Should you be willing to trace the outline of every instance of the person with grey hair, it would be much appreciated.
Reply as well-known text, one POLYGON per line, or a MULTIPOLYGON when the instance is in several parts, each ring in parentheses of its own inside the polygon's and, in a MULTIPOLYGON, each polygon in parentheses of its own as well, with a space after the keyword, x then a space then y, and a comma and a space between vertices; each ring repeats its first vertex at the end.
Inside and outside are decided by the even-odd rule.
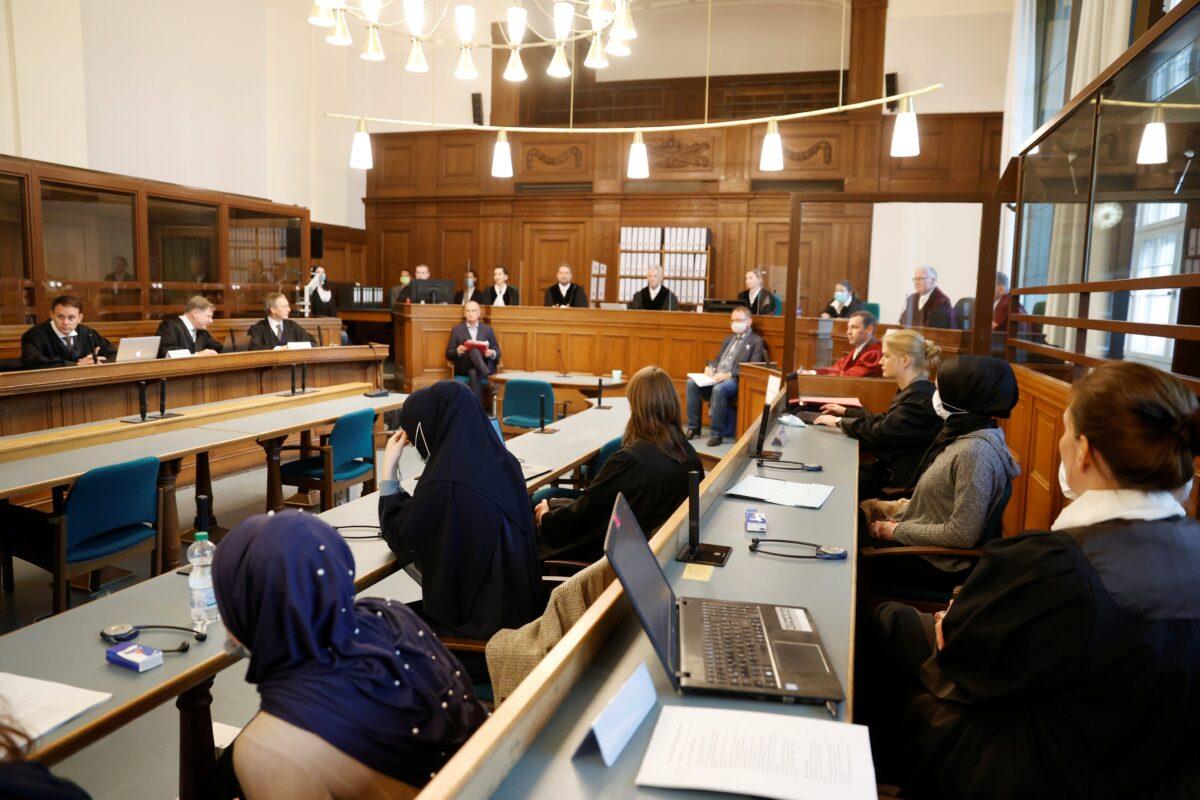
POLYGON ((922 265, 914 269, 912 281, 915 291, 906 298, 905 309, 900 318, 900 324, 906 327, 943 328, 956 328, 956 317, 953 304, 948 296, 937 286, 938 276, 937 272, 932 266, 922 265))
POLYGON ((647 285, 635 293, 627 308, 637 310, 676 310, 678 306, 678 300, 671 290, 663 285, 663 271, 660 265, 650 265, 647 270, 647 285))
POLYGON ((311 346, 316 346, 316 341, 300 325, 289 319, 291 307, 287 297, 280 292, 271 292, 266 295, 264 302, 266 317, 253 324, 247 332, 250 350, 261 350, 284 349, 290 343, 299 343, 306 342, 311 346))
POLYGON ((699 386, 694 378, 689 377, 686 384, 687 439, 697 439, 701 434, 703 400, 710 400, 711 434, 708 446, 720 446, 724 437, 733 433, 734 421, 728 414, 730 401, 737 396, 740 364, 747 362, 766 362, 767 353, 764 339, 751 328, 751 313, 747 307, 738 305, 732 309, 730 322, 731 334, 724 340, 717 356, 704 367, 704 375, 712 381, 702 381, 706 386, 699 386))
POLYGON ((186 302, 184 313, 178 316, 168 316, 162 320, 156 332, 160 339, 159 358, 166 357, 169 351, 185 350, 193 355, 212 355, 221 353, 224 347, 207 330, 213 321, 214 304, 203 295, 195 295, 186 302))
POLYGON ((1009 293, 1010 283, 1008 275, 1002 272, 996 272, 995 298, 993 312, 992 331, 1007 331, 1009 313, 1022 314, 1027 313, 1021 303, 1009 293))

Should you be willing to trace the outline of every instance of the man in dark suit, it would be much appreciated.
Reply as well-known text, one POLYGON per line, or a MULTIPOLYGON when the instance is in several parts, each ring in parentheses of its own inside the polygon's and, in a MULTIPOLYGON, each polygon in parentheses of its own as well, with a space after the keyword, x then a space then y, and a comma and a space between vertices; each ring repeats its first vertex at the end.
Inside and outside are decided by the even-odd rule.
MULTIPOLYGON (((1004 273, 998 271, 996 275, 995 298, 992 327, 993 331, 1007 332, 1009 314, 1028 314, 1018 299, 1014 298, 1009 292, 1010 284, 1008 276, 1004 273)), ((1017 326, 1021 329, 1025 326, 1017 326)))
POLYGON ((678 310, 678 300, 671 290, 663 285, 662 268, 656 265, 651 265, 647 270, 647 286, 636 292, 628 305, 628 309, 639 310, 678 310))
MULTIPOLYGON (((400 290, 393 302, 393 306, 396 302, 405 303, 411 303, 412 284, 409 282, 402 285, 400 290)), ((424 264, 419 264, 414 268, 415 280, 427 280, 431 278, 431 272, 429 266, 424 264)))
POLYGON ((762 272, 757 269, 751 269, 745 273, 745 282, 746 290, 739 293, 738 300, 747 306, 753 315, 773 315, 776 310, 776 301, 774 295, 764 287, 762 272))
POLYGON ((906 297, 906 306, 899 323, 905 327, 956 328, 956 317, 952 303, 949 297, 937 287, 937 272, 932 266, 920 266, 915 269, 913 276, 914 293, 906 297))
POLYGON ((115 348, 95 330, 81 324, 83 317, 83 304, 77 297, 63 294, 52 301, 51 318, 45 322, 32 326, 21 337, 21 363, 23 369, 33 369, 76 365, 87 366, 115 359, 115 348))
POLYGON ((456 292, 453 299, 453 303, 464 306, 469 302, 475 302, 482 305, 485 299, 484 292, 478 288, 478 280, 477 275, 473 269, 468 268, 465 273, 464 280, 464 289, 456 292))
POLYGON ((316 341, 301 326, 290 320, 290 304, 286 296, 278 292, 271 292, 264 298, 264 305, 267 314, 266 318, 258 321, 251 326, 248 332, 249 340, 249 350, 260 350, 283 349, 291 342, 306 342, 311 346, 316 346, 316 341))
POLYGON ((509 275, 505 266, 497 265, 493 270, 494 285, 484 291, 484 304, 495 306, 520 306, 518 290, 509 284, 509 275))
POLYGON ((709 398, 712 432, 708 446, 720 445, 727 430, 728 401, 737 395, 740 363, 749 362, 762 362, 766 360, 766 347, 763 338, 750 328, 751 315, 747 308, 738 306, 731 311, 731 335, 726 337, 718 354, 704 369, 704 374, 714 381, 713 385, 700 387, 689 377, 686 387, 688 425, 687 438, 694 439, 700 436, 701 427, 702 401, 709 398))
POLYGON ((190 298, 185 305, 184 313, 179 316, 170 316, 163 319, 155 334, 161 337, 159 358, 167 357, 169 351, 185 350, 195 355, 212 355, 222 352, 223 346, 207 330, 213 319, 214 304, 201 294, 190 298))
POLYGON ((481 307, 477 302, 471 301, 464 306, 463 313, 464 321, 452 327, 445 353, 447 359, 452 365, 454 375, 467 377, 472 391, 484 407, 483 380, 496 372, 500 354, 498 340, 492 328, 480 321, 481 307), (468 346, 467 342, 486 342, 487 347, 483 349, 468 346))
POLYGON ((107 282, 119 282, 135 280, 135 277, 128 272, 128 260, 123 256, 118 255, 113 257, 112 262, 113 271, 106 275, 104 279, 107 282))
POLYGON ((544 299, 544 307, 561 307, 588 308, 587 296, 582 287, 572 282, 573 274, 570 265, 563 263, 557 269, 557 283, 546 289, 544 299))

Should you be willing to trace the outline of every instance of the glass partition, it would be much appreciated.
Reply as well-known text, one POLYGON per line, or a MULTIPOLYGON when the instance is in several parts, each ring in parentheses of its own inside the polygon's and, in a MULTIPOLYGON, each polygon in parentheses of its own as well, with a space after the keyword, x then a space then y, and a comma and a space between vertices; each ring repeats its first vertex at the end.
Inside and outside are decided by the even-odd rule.
POLYGON ((229 247, 230 283, 257 284, 274 287, 298 283, 301 277, 300 218, 231 208, 229 226, 229 247))
POLYGON ((177 314, 188 298, 201 293, 219 306, 221 298, 217 252, 218 208, 214 206, 151 196, 147 198, 147 209, 149 238, 150 318, 157 318, 177 314))
POLYGON ((24 202, 25 198, 23 179, 14 176, 0 175, 0 324, 20 324, 32 321, 33 305, 32 285, 29 281, 29 267, 24 236, 25 218, 24 202))

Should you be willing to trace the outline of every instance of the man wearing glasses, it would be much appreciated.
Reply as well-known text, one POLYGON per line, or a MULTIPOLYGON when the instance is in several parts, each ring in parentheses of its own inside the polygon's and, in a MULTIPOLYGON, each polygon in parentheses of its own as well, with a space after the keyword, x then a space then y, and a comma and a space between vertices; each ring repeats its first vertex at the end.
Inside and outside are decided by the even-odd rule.
POLYGON ((919 266, 913 272, 913 280, 914 293, 907 296, 905 309, 900 318, 900 324, 906 327, 949 328, 957 328, 954 309, 949 297, 937 287, 937 272, 932 266, 919 266))

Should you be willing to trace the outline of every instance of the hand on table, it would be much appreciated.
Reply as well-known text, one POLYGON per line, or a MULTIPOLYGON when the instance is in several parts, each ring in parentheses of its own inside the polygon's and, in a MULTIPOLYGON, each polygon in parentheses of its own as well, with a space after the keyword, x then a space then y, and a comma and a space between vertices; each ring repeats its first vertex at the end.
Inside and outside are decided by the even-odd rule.
POLYGON ((828 414, 820 414, 812 423, 816 425, 826 426, 835 428, 839 426, 839 417, 828 414))
POLYGON ((884 520, 872 523, 870 527, 870 533, 872 537, 885 540, 894 540, 894 532, 899 523, 891 520, 884 520))
POLYGON ((548 500, 542 499, 534 509, 534 513, 536 522, 540 527, 543 515, 550 510, 548 500))
POLYGON ((207 348, 200 351, 194 355, 201 356, 206 356, 215 355, 218 353, 212 349, 207 348))
POLYGON ((835 403, 827 403, 822 406, 820 410, 825 415, 830 415, 838 417, 841 417, 845 415, 847 411, 846 407, 835 403))
MULTIPOLYGON (((95 362, 92 355, 82 357, 76 361, 77 365, 84 366, 92 365, 96 363, 106 363, 107 361, 106 357, 97 355, 95 362)), ((99 353, 99 348, 96 348, 96 353, 99 353)))

